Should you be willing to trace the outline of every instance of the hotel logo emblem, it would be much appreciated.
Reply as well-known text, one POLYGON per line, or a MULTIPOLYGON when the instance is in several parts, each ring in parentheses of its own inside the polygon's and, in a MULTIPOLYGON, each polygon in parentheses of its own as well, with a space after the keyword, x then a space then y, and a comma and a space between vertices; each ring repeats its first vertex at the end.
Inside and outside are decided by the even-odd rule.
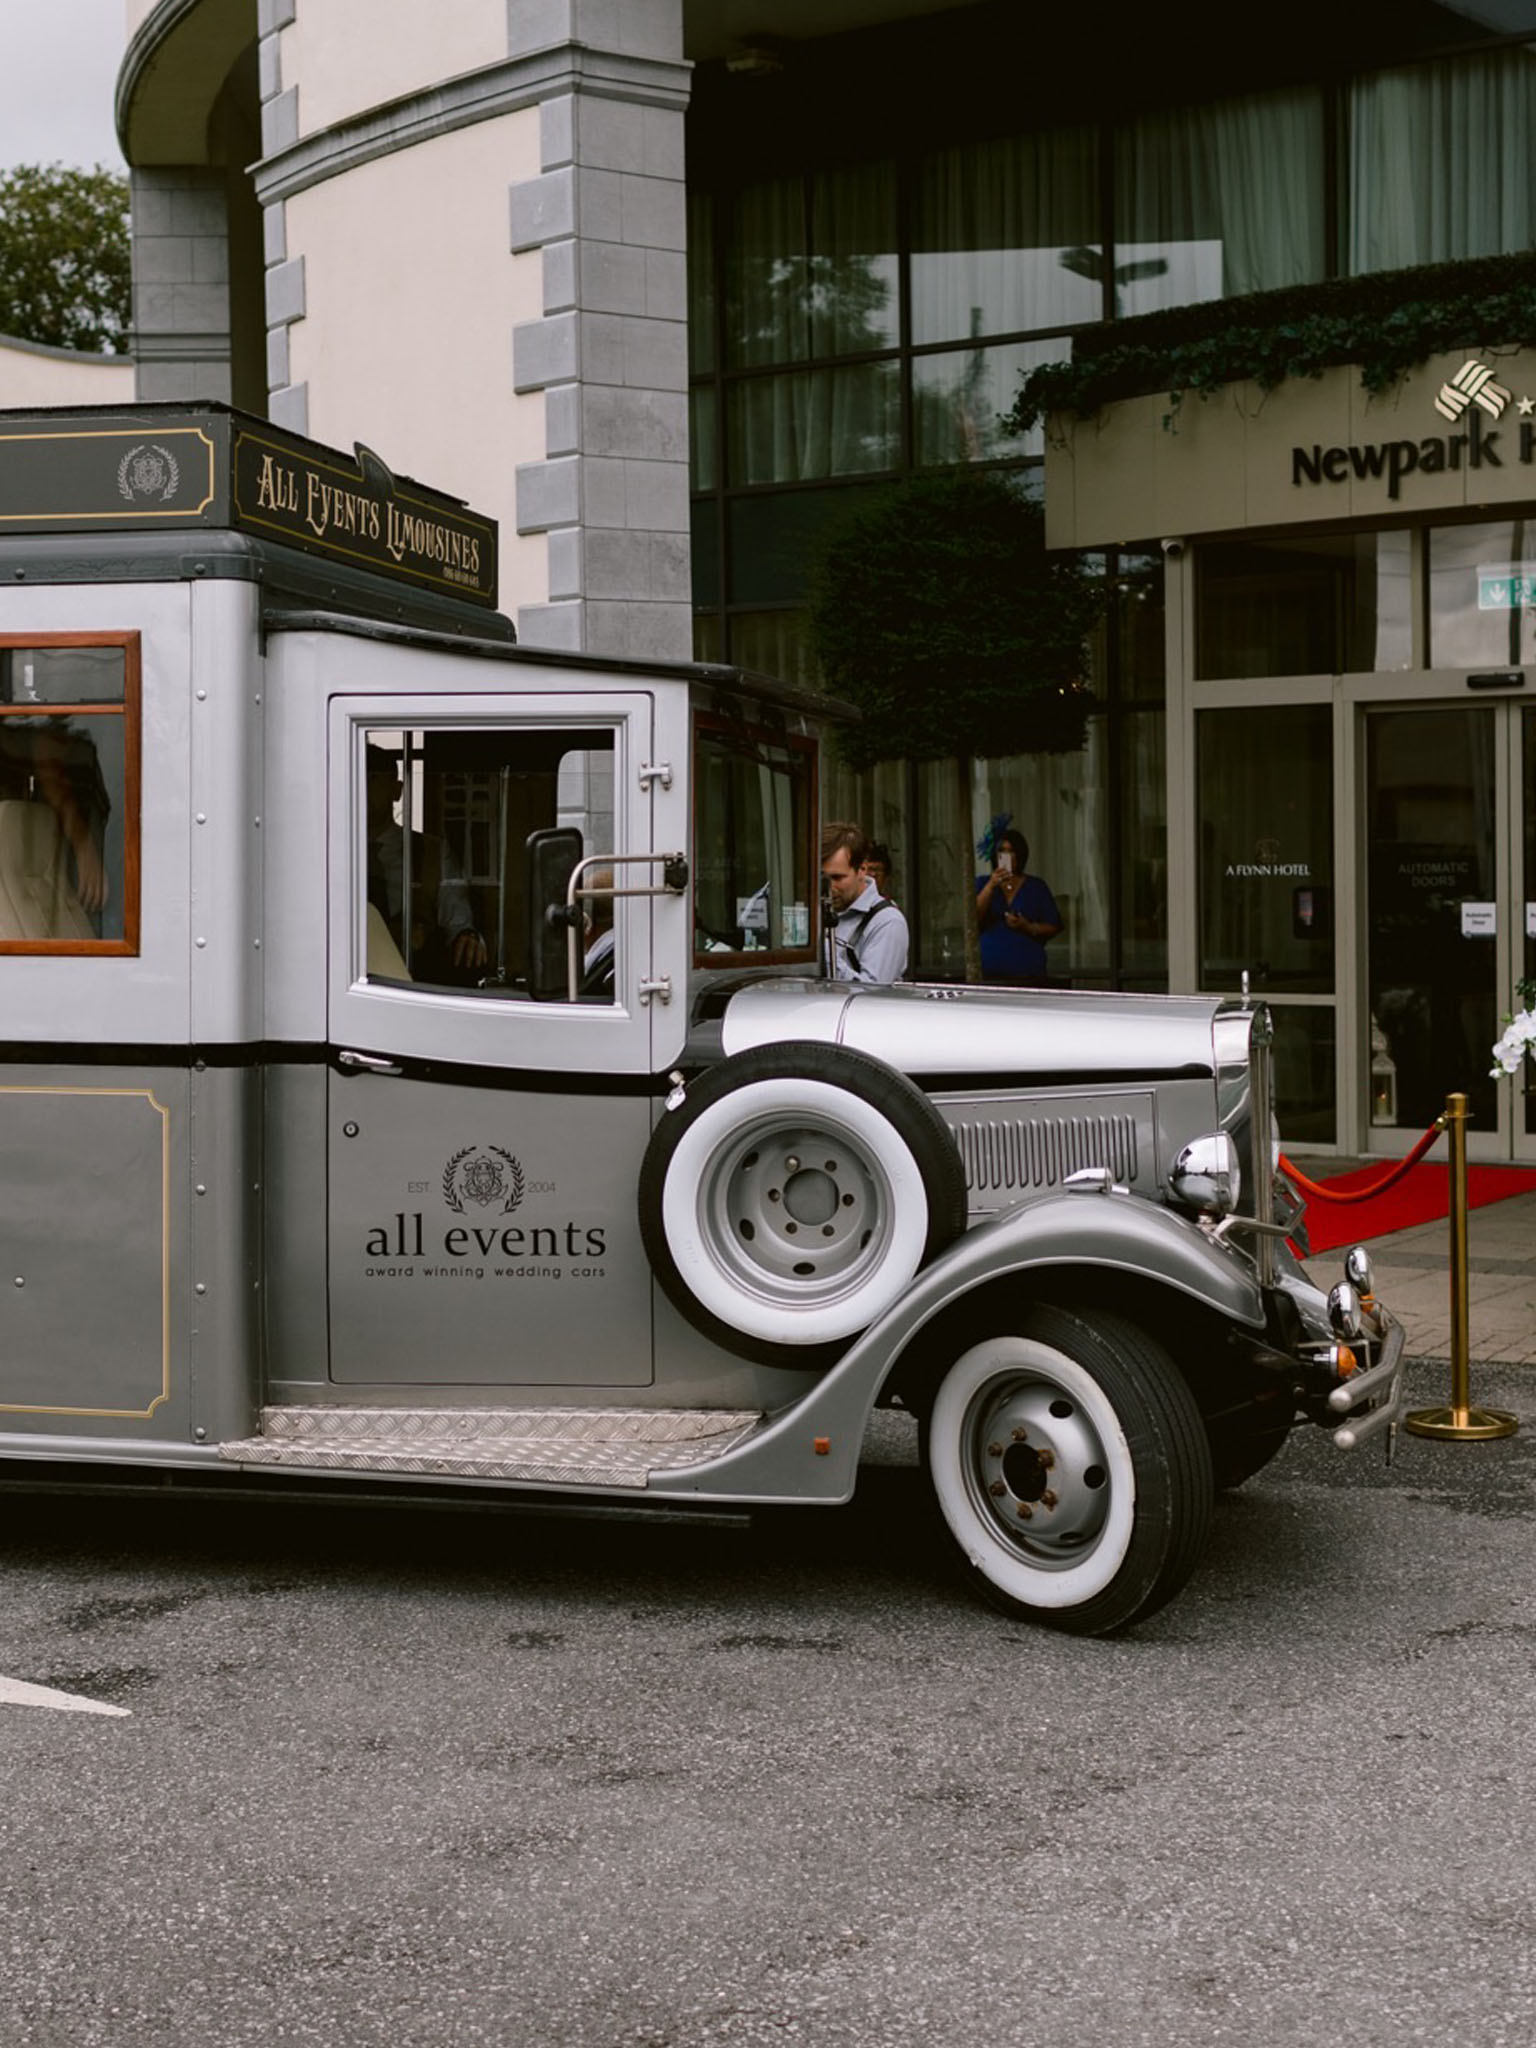
POLYGON ((1474 358, 1469 358, 1458 373, 1442 386, 1434 402, 1435 408, 1446 420, 1458 421, 1474 403, 1494 420, 1499 418, 1510 401, 1511 393, 1494 382, 1492 370, 1474 358))

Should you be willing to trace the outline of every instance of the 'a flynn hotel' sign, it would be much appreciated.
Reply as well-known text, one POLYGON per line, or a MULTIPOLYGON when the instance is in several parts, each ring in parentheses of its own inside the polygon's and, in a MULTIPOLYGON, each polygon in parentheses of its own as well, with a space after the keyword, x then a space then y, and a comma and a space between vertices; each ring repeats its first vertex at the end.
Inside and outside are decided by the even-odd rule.
POLYGON ((171 529, 234 528, 426 589, 491 606, 497 593, 497 526, 451 497, 393 474, 361 446, 353 458, 224 407, 145 406, 122 412, 68 411, 0 414, 0 533, 161 532, 171 529))
POLYGON ((1111 403, 1090 419, 1053 414, 1045 431, 1045 507, 1049 547, 1131 544, 1169 536, 1194 537, 1309 523, 1523 510, 1536 504, 1536 351, 1487 344, 1440 355, 1410 370, 1386 392, 1367 392, 1358 366, 1344 365, 1265 390, 1251 382, 1236 382, 1172 407, 1165 391, 1111 403))

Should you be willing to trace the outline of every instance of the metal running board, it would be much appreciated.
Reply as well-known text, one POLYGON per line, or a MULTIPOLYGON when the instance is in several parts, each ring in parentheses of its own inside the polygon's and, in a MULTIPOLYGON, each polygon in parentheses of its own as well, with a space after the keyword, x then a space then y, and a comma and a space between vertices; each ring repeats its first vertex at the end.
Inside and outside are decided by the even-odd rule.
POLYGON ((723 1455, 759 1427, 764 1418, 757 1412, 596 1409, 507 1410, 371 1408, 306 1405, 263 1409, 259 1436, 219 1444, 219 1456, 233 1463, 310 1470, 320 1469, 644 1489, 653 1476, 723 1455))

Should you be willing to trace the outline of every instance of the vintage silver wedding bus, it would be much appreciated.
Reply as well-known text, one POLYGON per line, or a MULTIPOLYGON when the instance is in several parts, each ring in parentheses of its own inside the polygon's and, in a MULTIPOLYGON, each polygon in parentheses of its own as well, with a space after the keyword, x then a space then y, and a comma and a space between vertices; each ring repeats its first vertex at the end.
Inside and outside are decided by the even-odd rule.
POLYGON ((732 669, 567 657, 521 649, 495 606, 496 530, 453 499, 225 408, 0 414, 0 986, 3 990, 0 1460, 276 1473, 694 1505, 846 1501, 875 1403, 915 1410, 939 1515, 965 1571, 1004 1608, 1086 1633, 1121 1628, 1174 1594, 1201 1553, 1215 1488, 1254 1473, 1305 1420, 1346 1448, 1394 1426, 1403 1333, 1376 1300, 1362 1255, 1326 1297, 1307 1281, 1286 1240, 1301 1227, 1274 1185, 1268 1014, 1247 1001, 829 983, 817 973, 818 702, 732 669))

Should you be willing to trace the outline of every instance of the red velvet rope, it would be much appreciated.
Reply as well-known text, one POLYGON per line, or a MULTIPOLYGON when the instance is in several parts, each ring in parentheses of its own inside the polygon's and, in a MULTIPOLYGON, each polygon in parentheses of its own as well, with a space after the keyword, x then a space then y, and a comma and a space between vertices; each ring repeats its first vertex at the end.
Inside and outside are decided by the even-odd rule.
POLYGON ((1441 1117, 1425 1132, 1406 1156, 1387 1171, 1380 1180, 1363 1189, 1346 1192, 1331 1190, 1307 1178, 1283 1154, 1279 1162, 1280 1168, 1292 1182, 1310 1197, 1339 1204, 1353 1204, 1367 1201, 1384 1192, 1401 1179, 1429 1150, 1443 1130, 1445 1119, 1441 1117))

